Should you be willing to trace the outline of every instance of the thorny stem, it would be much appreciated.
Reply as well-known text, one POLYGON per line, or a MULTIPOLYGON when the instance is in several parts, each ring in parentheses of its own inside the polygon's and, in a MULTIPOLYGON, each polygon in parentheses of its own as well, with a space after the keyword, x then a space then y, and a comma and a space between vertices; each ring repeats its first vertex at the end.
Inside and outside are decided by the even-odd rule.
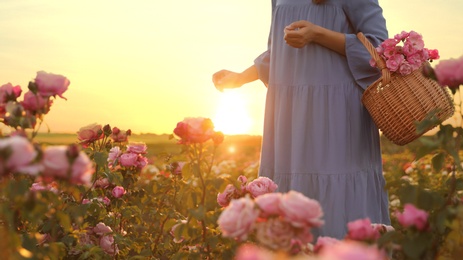
MULTIPOLYGON (((169 214, 166 214, 166 216, 162 222, 161 221, 160 231, 155 240, 153 252, 156 252, 157 248, 157 246, 164 232, 163 231, 164 226, 166 222, 169 218, 169 214)), ((164 203, 163 199, 162 201, 161 199, 158 206, 159 211, 161 209, 164 203)), ((174 187, 175 191, 173 201, 177 200, 176 199, 176 186, 175 188, 176 182, 174 182, 174 187)), ((165 193, 164 191, 164 195, 167 195, 170 190, 169 188, 165 193)), ((153 223, 154 225, 154 222, 153 223)))
POLYGON ((88 196, 89 192, 93 189, 96 183, 96 181, 99 179, 97 178, 98 170, 99 166, 97 165, 96 164, 95 177, 95 178, 91 186, 85 193, 82 197, 80 203, 82 203, 84 199, 88 196))

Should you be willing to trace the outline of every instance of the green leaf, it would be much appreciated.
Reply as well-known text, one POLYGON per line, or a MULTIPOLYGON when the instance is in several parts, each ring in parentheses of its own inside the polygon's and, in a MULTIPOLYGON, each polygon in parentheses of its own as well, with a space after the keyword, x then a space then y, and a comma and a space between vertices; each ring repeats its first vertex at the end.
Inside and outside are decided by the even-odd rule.
POLYGON ((94 160, 97 165, 98 166, 104 169, 106 166, 108 162, 107 161, 108 157, 106 153, 99 152, 95 152, 94 156, 94 160))
POLYGON ((56 216, 64 230, 69 231, 71 230, 71 221, 69 216, 61 211, 57 211, 56 214, 56 216))
POLYGON ((442 152, 437 154, 432 158, 432 162, 433 168, 436 172, 440 171, 443 167, 445 162, 445 153, 442 152))

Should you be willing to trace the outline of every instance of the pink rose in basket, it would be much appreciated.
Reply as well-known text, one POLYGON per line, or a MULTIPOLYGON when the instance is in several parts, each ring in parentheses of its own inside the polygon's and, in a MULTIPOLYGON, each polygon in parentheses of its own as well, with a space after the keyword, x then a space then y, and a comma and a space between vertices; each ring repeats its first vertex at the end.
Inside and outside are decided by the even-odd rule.
MULTIPOLYGON (((420 68, 425 62, 434 60, 439 58, 438 50, 431 50, 424 47, 424 42, 421 34, 414 31, 407 32, 403 31, 392 38, 388 39, 381 43, 381 45, 376 48, 378 55, 385 61, 387 69, 391 72, 395 72, 401 75, 407 75, 420 68)), ((376 62, 373 58, 369 61, 372 66, 376 66, 376 62)))

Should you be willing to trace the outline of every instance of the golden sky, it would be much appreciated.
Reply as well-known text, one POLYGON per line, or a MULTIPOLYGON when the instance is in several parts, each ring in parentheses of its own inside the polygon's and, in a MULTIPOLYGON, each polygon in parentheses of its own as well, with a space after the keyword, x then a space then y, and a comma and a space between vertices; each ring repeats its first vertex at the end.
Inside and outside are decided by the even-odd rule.
MULTIPOLYGON (((29 81, 41 70, 66 76, 72 81, 69 89, 64 95, 68 100, 57 100, 45 120, 52 132, 76 132, 80 127, 93 123, 109 124, 124 129, 130 128, 134 133, 171 133, 177 122, 186 117, 208 117, 213 119, 217 129, 229 134, 240 133, 261 134, 266 88, 258 81, 237 90, 232 90, 221 93, 215 90, 211 81, 212 73, 221 69, 240 71, 251 65, 255 57, 265 50, 270 23, 270 0, 132 0, 0 0, 0 84, 10 83, 22 86, 25 93, 29 81)), ((428 48, 439 49, 442 59, 461 57, 463 53, 463 0, 380 0, 391 36, 403 30, 414 30, 422 34, 428 48)))

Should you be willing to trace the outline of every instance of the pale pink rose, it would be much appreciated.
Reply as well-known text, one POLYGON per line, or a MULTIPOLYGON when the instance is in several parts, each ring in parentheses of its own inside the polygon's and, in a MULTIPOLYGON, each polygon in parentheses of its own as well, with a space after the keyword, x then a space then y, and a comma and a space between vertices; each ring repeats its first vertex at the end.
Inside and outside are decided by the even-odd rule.
POLYGON ((236 188, 233 184, 228 184, 223 192, 218 194, 217 197, 217 201, 219 205, 223 207, 227 207, 230 203, 232 199, 236 199, 241 197, 241 194, 236 188))
POLYGON ((404 76, 412 73, 414 69, 412 65, 405 61, 401 64, 400 63, 399 73, 404 76))
POLYGON ((122 153, 121 149, 117 146, 116 146, 112 148, 111 148, 108 155, 108 159, 107 160, 110 166, 113 165, 120 156, 122 153))
POLYGON ((267 218, 267 217, 276 216, 280 215, 280 201, 282 197, 282 193, 268 193, 257 197, 255 200, 255 202, 260 209, 261 210, 260 217, 267 218))
POLYGON ((373 226, 371 227, 380 233, 380 234, 384 234, 384 233, 393 231, 395 230, 393 226, 382 224, 374 223, 370 225, 373 226))
POLYGON ((56 194, 58 193, 57 184, 54 182, 47 184, 45 184, 37 182, 32 184, 29 190, 33 192, 48 191, 50 191, 56 194))
POLYGON ((119 162, 121 166, 128 167, 137 166, 138 158, 138 154, 132 153, 125 153, 121 155, 119 159, 119 162))
MULTIPOLYGON (((0 139, 0 150, 8 149, 10 151, 5 159, 4 165, 8 171, 17 172, 21 172, 33 163, 38 153, 28 139, 24 137, 20 136, 14 136, 0 139)), ((38 174, 33 172, 28 171, 24 173, 29 173, 33 175, 38 174)))
POLYGON ((130 130, 125 131, 118 129, 120 128, 114 127, 112 130, 112 132, 111 137, 114 142, 127 142, 128 140, 128 136, 132 135, 130 130))
POLYGON ((95 181, 95 187, 98 188, 103 188, 103 189, 107 188, 110 184, 109 179, 107 178, 101 178, 95 181))
POLYGON ((255 222, 259 215, 259 211, 256 206, 253 200, 249 197, 245 197, 232 201, 229 206, 224 209, 219 217, 217 222, 220 229, 224 237, 230 237, 242 241, 246 240, 249 234, 253 228, 255 222))
POLYGON ((111 201, 110 200, 109 198, 105 197, 100 197, 96 198, 97 201, 106 205, 107 206, 109 205, 111 201))
POLYGON ((258 178, 252 181, 246 185, 246 189, 251 195, 254 198, 264 194, 274 192, 278 187, 278 185, 276 184, 270 179, 266 177, 258 177, 258 178))
POLYGON ((37 113, 44 114, 48 113, 53 102, 51 99, 42 97, 39 93, 35 94, 31 91, 29 91, 25 93, 23 100, 21 103, 24 108, 25 109, 34 113, 37 113))
POLYGON ((386 61, 386 65, 388 69, 392 72, 393 72, 397 71, 400 67, 400 66, 404 61, 405 60, 403 55, 399 54, 397 54, 392 56, 386 61))
POLYGON ((377 240, 380 236, 380 232, 372 226, 371 222, 369 218, 365 218, 349 222, 347 225, 348 229, 348 232, 346 238, 354 240, 363 241, 377 240))
POLYGON ((418 33, 414 31, 410 31, 409 35, 405 42, 404 46, 407 45, 413 46, 409 48, 411 49, 418 50, 422 50, 424 47, 424 42, 421 34, 418 33))
POLYGON ((335 238, 324 236, 319 236, 313 250, 315 252, 313 253, 318 253, 324 248, 332 245, 341 241, 335 238))
POLYGON ((100 246, 103 250, 106 253, 110 255, 116 255, 119 251, 119 250, 116 244, 115 245, 114 237, 111 235, 107 235, 100 238, 100 246))
POLYGON ((121 186, 117 186, 115 187, 114 187, 112 191, 112 195, 116 198, 120 198, 126 193, 125 189, 121 186))
POLYGON ((71 183, 76 184, 90 185, 93 174, 95 170, 92 162, 89 158, 85 152, 81 151, 78 155, 77 158, 74 159, 71 170, 72 170, 70 181, 71 183))
POLYGON ((0 88, 0 103, 5 103, 9 101, 16 101, 16 100, 21 94, 22 90, 20 86, 19 85, 15 86, 14 86, 10 83, 9 83, 2 85, 0 88))
POLYGON ((317 259, 322 260, 386 260, 387 256, 374 245, 371 246, 361 242, 350 240, 343 240, 326 246, 321 250, 321 251, 317 259))
POLYGON ((181 138, 180 143, 186 144, 195 143, 202 143, 207 141, 212 138, 213 134, 215 133, 213 124, 211 120, 207 118, 203 118, 199 117, 200 118, 186 118, 181 122, 179 122, 174 130, 174 134, 181 138))
POLYGON ((321 207, 318 201, 305 197, 302 193, 295 191, 290 191, 283 195, 280 201, 280 209, 282 217, 291 222, 293 226, 298 227, 319 227, 324 224, 324 221, 322 220, 323 212, 321 207))
POLYGON ((135 142, 127 145, 127 152, 138 154, 146 154, 147 148, 146 144, 141 142, 135 142))
POLYGON ((100 222, 93 228, 93 232, 98 235, 101 236, 105 235, 109 233, 111 233, 114 231, 111 228, 111 227, 105 225, 105 223, 101 222, 100 222))
POLYGON ((70 81, 65 77, 61 75, 49 73, 42 71, 38 71, 35 79, 35 83, 37 87, 38 92, 44 97, 48 97, 57 95, 60 97, 66 99, 62 95, 68 88, 70 81))
POLYGON ((291 251, 292 245, 292 240, 296 235, 297 230, 289 223, 278 218, 270 218, 265 221, 260 221, 255 224, 255 232, 256 238, 259 244, 273 250, 281 250, 287 252, 291 251))
POLYGON ((78 153, 77 157, 73 159, 72 165, 70 165, 70 159, 67 154, 68 150, 68 146, 50 146, 44 149, 43 155, 43 159, 42 163, 44 167, 43 175, 49 177, 59 178, 64 179, 69 179, 71 183, 76 184, 83 184, 87 185, 90 183, 93 172, 94 174, 94 169, 91 161, 85 153, 81 151, 78 153))
POLYGON ((427 220, 428 218, 428 214, 426 211, 418 209, 412 204, 405 204, 403 213, 396 212, 396 216, 397 218, 399 223, 404 227, 409 227, 414 226, 419 230, 423 230, 427 228, 428 224, 427 220))
POLYGON ((78 132, 77 133, 77 137, 81 144, 85 147, 89 144, 96 141, 97 140, 104 138, 104 134, 102 125, 94 123, 80 128, 78 132))
POLYGON ((184 225, 187 223, 187 220, 181 220, 181 221, 173 226, 172 227, 169 233, 173 238, 173 242, 175 243, 179 243, 183 242, 184 238, 183 236, 177 239, 175 236, 175 231, 179 226, 184 225))
POLYGON ((395 40, 400 41, 405 40, 410 34, 409 32, 403 31, 399 34, 396 34, 394 37, 395 40))
POLYGON ((456 88, 460 85, 463 85, 463 55, 457 59, 453 59, 443 60, 438 63, 435 67, 434 71, 437 78, 438 82, 441 86, 447 86, 450 88, 456 88))
POLYGON ((245 243, 238 247, 234 260, 267 260, 274 259, 275 257, 272 253, 254 244, 249 243, 245 243))

